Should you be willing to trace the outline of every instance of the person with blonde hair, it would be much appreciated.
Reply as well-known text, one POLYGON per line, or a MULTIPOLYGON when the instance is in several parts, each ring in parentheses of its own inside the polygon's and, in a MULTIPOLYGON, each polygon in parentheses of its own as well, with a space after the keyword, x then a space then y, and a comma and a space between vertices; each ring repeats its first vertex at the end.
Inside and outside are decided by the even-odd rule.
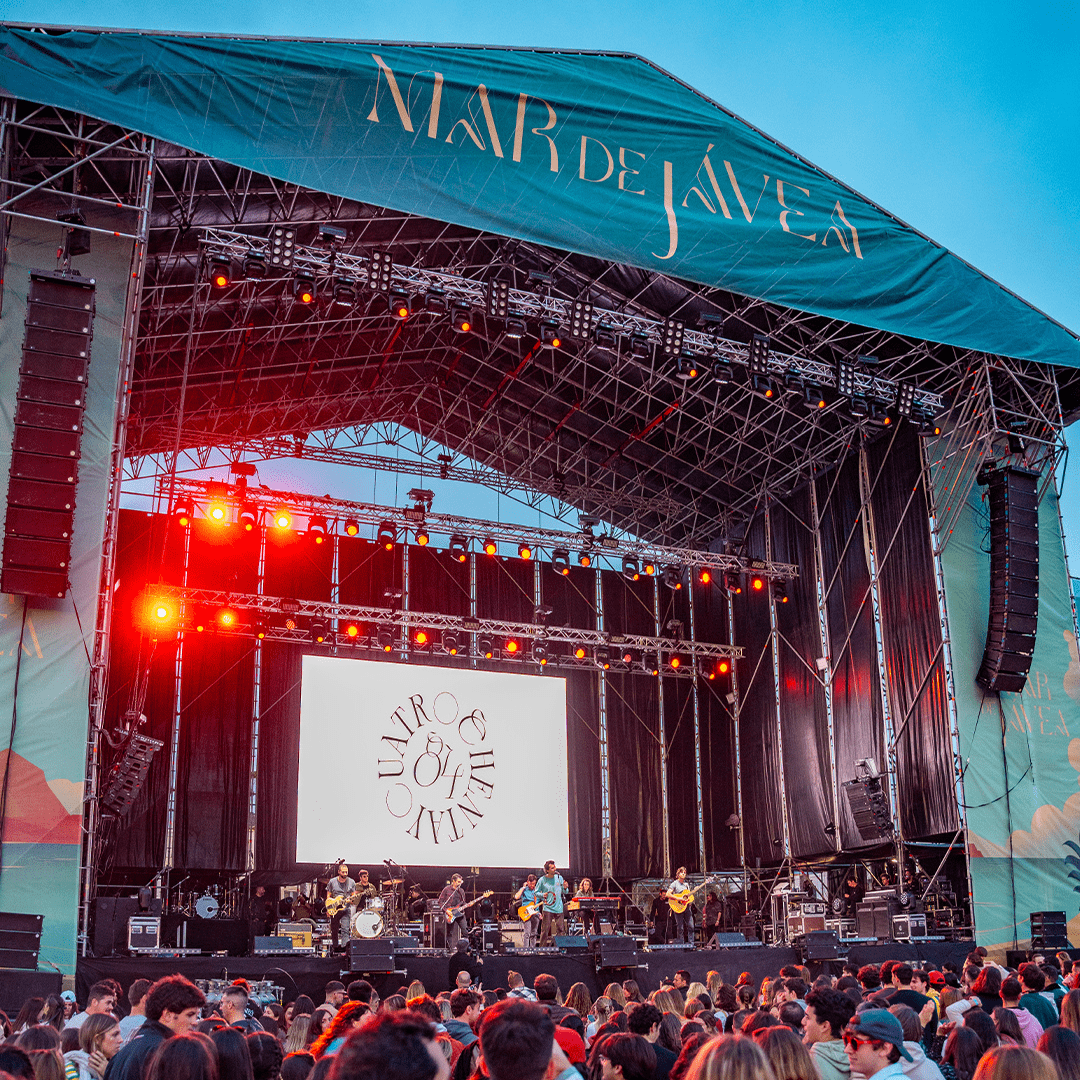
POLYGON ((724 981, 720 972, 715 970, 711 970, 707 972, 705 984, 706 990, 713 1002, 716 1002, 720 986, 724 985, 724 981))
POLYGON ((584 983, 579 981, 573 984, 568 991, 564 1007, 571 1009, 579 1015, 584 1023, 588 1023, 589 1016, 592 1009, 592 1002, 591 997, 584 983))
POLYGON ((1080 1034, 1080 989, 1073 989, 1062 1000, 1060 1022, 1062 1026, 1080 1034))
POLYGON ((700 995, 705 994, 709 995, 711 1003, 713 1001, 712 997, 705 985, 698 981, 692 981, 685 989, 684 994, 685 1002, 689 1002, 700 995))
POLYGON ((78 1071, 78 1080, 99 1080, 103 1077, 108 1064, 124 1043, 118 1021, 110 1014, 96 1013, 88 1016, 78 1030, 79 1049, 70 1051, 64 1055, 65 1065, 73 1064, 78 1071))
POLYGON ((419 980, 413 980, 409 985, 404 995, 407 1000, 418 997, 424 997, 427 992, 423 983, 419 980))
POLYGON ((819 1074, 812 1058, 802 1040, 788 1026, 777 1026, 758 1029, 752 1037, 765 1053, 777 1080, 819 1080, 819 1074))
POLYGON ((711 1040, 702 1047, 685 1075, 685 1080, 777 1080, 768 1058, 752 1037, 739 1035, 721 1035, 711 1040))
POLYGON ((614 1003, 617 1011, 621 1011, 625 1010, 627 999, 623 986, 617 982, 610 982, 604 990, 604 995, 614 1003))
POLYGON ((1060 1080, 1060 1074, 1055 1064, 1047 1055, 1025 1046, 1010 1046, 1000 1045, 986 1052, 981 1059, 974 1075, 974 1080, 1060 1080))
POLYGON ((313 1040, 311 1032, 312 1016, 302 1014, 294 1019, 290 1025, 283 1046, 285 1054, 297 1053, 306 1050, 313 1040))
POLYGON ((648 1000, 658 1008, 663 1013, 674 1013, 677 1012, 671 990, 662 988, 651 993, 648 1000))

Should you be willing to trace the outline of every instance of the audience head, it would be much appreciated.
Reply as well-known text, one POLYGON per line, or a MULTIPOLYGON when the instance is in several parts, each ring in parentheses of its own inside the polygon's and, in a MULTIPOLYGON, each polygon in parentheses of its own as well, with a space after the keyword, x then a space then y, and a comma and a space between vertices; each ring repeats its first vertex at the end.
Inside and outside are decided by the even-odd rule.
POLYGON ((974 1076, 974 1080, 1060 1080, 1056 1066, 1049 1057, 1025 1046, 998 1046, 986 1052, 980 1061, 974 1076))
POLYGON ((301 1051, 287 1054, 283 1060, 280 1073, 281 1080, 307 1080, 315 1065, 315 1058, 308 1052, 301 1051))
POLYGON ((244 1033, 237 1028, 221 1027, 209 1034, 216 1048, 219 1080, 254 1080, 250 1053, 244 1033))
POLYGON ((275 1080, 279 1076, 284 1054, 280 1042, 268 1032, 252 1032, 245 1037, 254 1080, 275 1080))
POLYGON ((487 1076, 492 1080, 540 1080, 544 1075, 551 1060, 555 1026, 548 1011, 538 1004, 518 999, 506 999, 483 1013, 479 1028, 481 1054, 487 1076))
POLYGON ((535 977, 533 984, 533 989, 537 996, 538 1001, 545 1002, 556 1002, 558 993, 558 983, 554 976, 547 974, 540 974, 535 977))
POLYGON ((802 1027, 809 1043, 840 1039, 844 1028, 855 1012, 855 1005, 847 995, 835 989, 810 990, 806 999, 807 1008, 803 1020, 802 1027))
POLYGON ((201 1035, 189 1031, 163 1041, 153 1053, 143 1075, 146 1080, 217 1080, 217 1067, 212 1053, 201 1035))
POLYGON ((600 1057, 610 1064, 611 1072, 605 1071, 603 1075, 618 1077, 624 1080, 653 1080, 657 1063, 656 1054, 651 1044, 640 1034, 619 1034, 611 1036, 605 1043, 600 1057))
POLYGON ((736 1035, 717 1037, 705 1042, 685 1074, 685 1080, 777 1080, 764 1052, 753 1038, 736 1035))
POLYGON ((922 1037, 922 1025, 917 1014, 911 1007, 901 1004, 890 1006, 889 1011, 900 1023, 903 1034, 904 1041, 913 1042, 919 1042, 922 1037))
POLYGON ((999 1037, 997 1029, 990 1014, 979 1008, 973 1008, 964 1013, 964 1026, 974 1030, 979 1036, 983 1044, 984 1051, 998 1045, 999 1037))
POLYGON ((88 1053, 100 1051, 110 1060, 123 1044, 118 1022, 113 1016, 106 1014, 97 1014, 87 1017, 77 1030, 78 1048, 88 1053))
POLYGON ((205 996, 197 987, 181 975, 172 975, 160 979, 151 986, 146 995, 145 1012, 147 1019, 158 1022, 171 1030, 174 1035, 183 1035, 190 1031, 198 1020, 199 1011, 205 1002, 205 996))
POLYGON ((1040 992, 1046 988, 1046 978, 1039 966, 1031 961, 1021 965, 1018 971, 1019 979, 1027 991, 1040 992))
POLYGON ((972 1080, 980 1059, 985 1051, 982 1040, 974 1030, 966 1026, 958 1026, 951 1031, 946 1040, 942 1054, 942 1061, 952 1065, 958 1080, 972 1080))
POLYGON ((763 1050, 778 1080, 816 1080, 818 1072, 803 1041, 789 1027, 777 1026, 757 1030, 753 1037, 755 1041, 763 1050))
POLYGON ((663 1017, 661 1011, 654 1005, 650 1003, 641 1003, 627 1010, 628 1032, 635 1035, 648 1036, 654 1033, 654 1028, 658 1029, 663 1017))
POLYGON ((437 1044, 435 1027, 418 1014, 406 1012, 381 1014, 346 1041, 337 1055, 329 1060, 333 1062, 334 1080, 450 1080, 450 1064, 437 1044))
POLYGON ((1060 1025, 1055 1025, 1046 1029, 1038 1041, 1037 1049, 1051 1058, 1057 1066, 1062 1080, 1080 1080, 1080 1035, 1060 1025))
POLYGON ((1080 1034, 1080 989, 1070 990, 1061 1002, 1061 1025, 1075 1032, 1080 1034))

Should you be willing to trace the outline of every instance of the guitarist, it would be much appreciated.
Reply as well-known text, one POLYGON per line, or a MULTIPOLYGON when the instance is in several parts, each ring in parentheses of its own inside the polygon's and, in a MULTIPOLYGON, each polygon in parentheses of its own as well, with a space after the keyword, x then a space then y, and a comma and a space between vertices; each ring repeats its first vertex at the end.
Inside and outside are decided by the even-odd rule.
POLYGON ((465 915, 463 911, 453 920, 449 921, 450 909, 461 907, 465 904, 465 894, 462 887, 463 879, 461 875, 455 873, 451 878, 449 883, 440 893, 436 907, 447 917, 446 930, 446 948, 448 953, 454 953, 457 948, 457 943, 463 932, 467 932, 465 915))
MULTIPOLYGON (((535 950, 541 919, 538 911, 532 916, 523 922, 523 933, 522 948, 526 950, 535 950)), ((535 903, 537 879, 535 873, 530 873, 524 883, 514 895, 514 899, 520 907, 535 903)))
MULTIPOLYGON (((695 940, 692 904, 687 904, 685 909, 681 912, 673 910, 670 919, 670 923, 674 928, 674 942, 685 942, 693 948, 695 940)), ((689 888, 687 881, 687 867, 678 867, 675 878, 667 888, 666 893, 668 900, 680 900, 689 888)))
MULTIPOLYGON (((327 886, 326 897, 327 902, 339 897, 350 897, 356 887, 356 883, 349 875, 349 867, 343 860, 337 864, 336 877, 330 879, 327 886)), ((347 926, 351 926, 351 921, 356 908, 352 904, 346 904, 342 909, 332 916, 330 924, 330 935, 332 946, 336 950, 340 945, 339 938, 341 923, 344 918, 347 926)))

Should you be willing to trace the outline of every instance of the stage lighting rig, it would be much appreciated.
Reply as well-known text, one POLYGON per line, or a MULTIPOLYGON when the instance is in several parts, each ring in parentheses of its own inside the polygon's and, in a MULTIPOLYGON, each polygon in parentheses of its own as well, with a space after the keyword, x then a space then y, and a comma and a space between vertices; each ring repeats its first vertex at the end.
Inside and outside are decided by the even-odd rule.
POLYGON ((855 393, 855 370, 853 365, 844 361, 838 361, 836 372, 836 387, 839 394, 844 397, 852 397, 855 393))
POLYGON ((246 279, 253 280, 262 280, 267 276, 268 270, 267 264, 263 255, 254 251, 249 251, 244 258, 242 263, 243 275, 246 279))
POLYGON ((617 352, 618 346, 618 335, 614 328, 610 324, 602 322, 595 326, 593 334, 595 347, 598 349, 613 353, 617 352))
POLYGON ((397 541, 397 529, 393 522, 385 520, 380 523, 377 531, 376 542, 387 551, 392 551, 397 541))
POLYGON ((559 334, 559 325, 558 320, 552 319, 542 319, 539 325, 539 341, 541 345, 553 349, 558 349, 562 343, 559 334))
POLYGON ((521 651, 521 643, 515 637, 510 637, 505 640, 504 647, 506 654, 512 657, 518 656, 521 651))
POLYGON ((669 659, 668 663, 672 670, 677 671, 682 667, 682 660, 680 656, 674 653, 669 659))
POLYGON ((500 319, 506 319, 509 314, 509 300, 510 282, 504 277, 500 277, 489 280, 487 292, 487 313, 489 317, 500 319))
POLYGON ((574 339, 585 340, 591 336, 593 321, 593 305, 587 301, 575 300, 571 307, 569 327, 569 336, 574 339))
POLYGON ((751 386, 754 391, 767 399, 773 399, 776 395, 776 388, 773 380, 769 375, 756 373, 751 375, 751 386))
POLYGON ((223 289, 231 283, 232 273, 231 260, 224 256, 213 256, 210 260, 209 275, 211 284, 218 289, 223 289))
POLYGON ((358 640, 360 633, 360 628, 358 624, 354 622, 349 622, 343 625, 343 632, 345 636, 349 641, 354 643, 358 640))
POLYGON ((649 675, 658 676, 660 673, 660 667, 658 654, 654 652, 645 652, 642 657, 642 667, 649 675))
POLYGON ((742 574, 738 571, 726 571, 724 575, 724 586, 727 591, 732 594, 737 595, 741 594, 743 590, 743 579, 742 574))
POLYGON ((315 279, 309 274, 297 274, 296 279, 293 283, 293 295, 299 304, 314 304, 316 295, 315 286, 315 279))
POLYGON ((645 575, 650 577, 656 575, 656 565, 652 560, 647 560, 643 563, 642 570, 645 575))
POLYGON ((489 660, 494 658, 495 650, 494 644, 492 638, 487 635, 481 635, 477 640, 477 648, 480 655, 489 660))
POLYGON ((802 399, 805 404, 812 409, 824 409, 827 404, 822 388, 816 384, 810 383, 806 383, 803 388, 802 393, 802 399))
POLYGON ((413 641, 415 646, 422 649, 426 649, 431 643, 431 635, 425 628, 417 628, 413 634, 413 641))
POLYGON ((385 652, 389 653, 393 650, 395 637, 394 628, 384 626, 379 628, 376 637, 378 646, 385 652))
POLYGON ((751 340, 748 357, 750 370, 752 373, 767 374, 769 369, 770 338, 766 335, 754 334, 751 340))
POLYGON ((208 491, 209 500, 207 510, 207 517, 217 523, 224 523, 228 516, 228 506, 226 500, 226 489, 224 484, 214 483, 208 491))
POLYGON ((368 284, 373 291, 385 294, 390 292, 393 267, 392 257, 387 253, 375 248, 371 253, 368 270, 368 284))
POLYGON ((294 255, 295 229, 288 227, 276 226, 271 230, 270 243, 270 256, 271 266, 287 268, 292 266, 294 255))
POLYGON ((783 579, 773 579, 771 583, 771 589, 772 597, 775 603, 788 603, 787 584, 783 579))
POLYGON ((310 621, 309 628, 309 634, 310 638, 313 643, 320 644, 326 641, 328 633, 327 622, 321 618, 314 618, 310 621))
POLYGON ((308 529, 309 534, 316 545, 320 545, 325 541, 328 529, 328 524, 326 518, 320 515, 314 515, 309 518, 308 529))
POLYGON ((236 611, 230 605, 225 605, 218 610, 216 620, 219 626, 224 629, 229 630, 233 629, 237 625, 238 617, 236 611))
POLYGON ((594 650, 594 660, 598 667, 604 670, 609 670, 611 666, 611 649, 606 645, 598 645, 594 650))
POLYGON ((353 518, 349 518, 349 520, 345 522, 345 536, 357 536, 360 532, 360 522, 353 518))
POLYGON ((625 578, 632 581, 636 581, 640 579, 640 574, 638 560, 631 556, 625 556, 622 561, 622 573, 625 578))
POLYGON ((288 508, 283 507, 274 512, 274 524, 280 529, 284 530, 290 528, 292 521, 292 515, 288 508))
POLYGON ((639 359, 646 359, 651 355, 652 343, 647 334, 638 332, 631 335, 629 341, 630 356, 639 359))
POLYGON ((699 572, 698 577, 699 583, 703 585, 709 585, 712 581, 712 572, 710 568, 706 567, 702 567, 699 572))
POLYGON ((188 501, 182 501, 177 504, 174 513, 174 518, 178 525, 185 528, 190 525, 193 517, 192 510, 192 504, 188 501))
POLYGON ((675 372, 677 377, 685 381, 689 381, 697 378, 700 373, 700 367, 696 357, 684 351, 678 358, 675 372))
POLYGON ((591 566, 593 561, 593 554, 591 550, 587 549, 583 549, 579 552, 578 561, 580 566, 587 568, 591 566))
POLYGON ((574 647, 573 654, 576 659, 581 660, 585 659, 588 654, 588 651, 584 645, 580 644, 574 647))
POLYGON ((333 301, 336 305, 352 307, 356 304, 358 297, 358 292, 356 284, 351 278, 340 277, 335 280, 333 288, 333 301))
POLYGON ((513 340, 519 340, 525 336, 527 332, 527 325, 523 316, 512 312, 505 320, 505 333, 507 337, 513 340))
POLYGON ((454 331, 460 334, 466 334, 470 332, 473 327, 471 310, 468 305, 456 301, 451 307, 450 315, 451 325, 454 331))
POLYGON ((533 660, 542 666, 546 666, 548 662, 548 652, 546 644, 542 641, 534 641, 532 648, 532 656, 533 660))
POLYGON ((402 290, 395 288, 390 291, 388 298, 388 309, 393 318, 398 321, 406 321, 411 313, 411 302, 408 294, 402 290))
POLYGON ((421 547, 424 547, 428 545, 430 541, 430 535, 427 529, 422 527, 416 531, 415 536, 416 544, 421 547))
POLYGON ((490 556, 493 556, 497 554, 498 548, 496 541, 490 537, 486 537, 482 543, 482 549, 484 553, 490 556))
POLYGON ((253 629, 254 635, 257 640, 264 640, 267 634, 268 627, 264 619, 260 617, 255 620, 253 624, 253 629))
POLYGON ((848 406, 848 411, 851 417, 855 419, 866 418, 869 414, 869 405, 865 397, 859 395, 851 396, 848 406))
POLYGON ((448 312, 449 308, 449 302, 445 290, 437 287, 430 287, 423 295, 423 304, 424 310, 436 314, 444 314, 448 312))
POLYGON ((663 325, 662 334, 662 350, 665 356, 671 357, 680 355, 682 351, 685 324, 683 320, 673 319, 666 319, 663 325))
POLYGON ((238 523, 245 532, 251 532, 255 530, 257 523, 257 515, 255 509, 248 504, 243 504, 239 509, 237 517, 238 523))
POLYGON ((897 414, 902 417, 910 417, 913 411, 915 396, 915 386, 910 383, 902 383, 898 383, 896 400, 895 404, 897 414))
POLYGON ((752 592, 760 592, 764 591, 765 583, 765 578, 759 574, 752 574, 750 581, 750 588, 752 592))
POLYGON ((734 378, 734 369, 730 363, 723 361, 715 361, 712 367, 712 376, 713 380, 716 384, 721 386, 730 384, 734 378))
POLYGON ((674 564, 670 564, 663 569, 661 577, 663 584, 669 588, 676 591, 682 589, 683 585, 683 568, 674 564))
POLYGON ((450 537, 448 549, 452 557, 457 561, 464 564, 468 558, 468 541, 466 537, 461 534, 454 534, 450 537))
POLYGON ((527 561, 532 559, 533 555, 533 549, 530 544, 523 542, 518 545, 518 553, 520 558, 527 561))
POLYGON ((441 644, 446 653, 450 655, 458 655, 464 653, 464 643, 467 639, 465 635, 460 634, 455 630, 444 630, 441 635, 441 644))
POLYGON ((564 576, 568 576, 570 572, 570 558, 568 549, 556 549, 552 551, 551 562, 551 566, 554 571, 564 576))

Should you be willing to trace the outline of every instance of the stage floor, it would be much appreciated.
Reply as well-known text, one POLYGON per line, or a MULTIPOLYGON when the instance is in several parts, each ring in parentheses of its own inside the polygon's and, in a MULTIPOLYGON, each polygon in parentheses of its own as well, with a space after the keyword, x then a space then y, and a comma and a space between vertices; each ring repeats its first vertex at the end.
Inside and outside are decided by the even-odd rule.
MULTIPOLYGON (((749 972, 756 986, 766 975, 776 975, 782 966, 801 962, 798 950, 786 947, 735 946, 709 950, 675 950, 639 951, 637 969, 597 969, 590 952, 494 954, 485 956, 483 981, 486 988, 506 987, 508 970, 519 971, 528 986, 538 973, 554 974, 564 994, 574 982, 583 981, 593 997, 597 996, 610 981, 634 978, 645 992, 656 989, 681 968, 703 983, 708 970, 718 970, 726 982, 734 983, 743 971, 749 972)), ((193 980, 228 979, 271 980, 285 988, 285 1001, 307 993, 318 1005, 324 998, 325 983, 350 975, 346 957, 194 957, 172 958, 118 956, 78 959, 75 994, 83 1001, 91 984, 107 976, 117 979, 125 990, 137 978, 155 979, 178 972, 193 980)), ((950 960, 960 968, 974 941, 864 944, 850 947, 846 961, 860 965, 894 959, 923 961, 935 967, 950 960)), ((398 973, 366 976, 384 997, 418 978, 432 995, 451 988, 448 956, 397 955, 398 973)), ((840 961, 810 962, 808 966, 815 975, 827 964, 838 971, 840 961)))

